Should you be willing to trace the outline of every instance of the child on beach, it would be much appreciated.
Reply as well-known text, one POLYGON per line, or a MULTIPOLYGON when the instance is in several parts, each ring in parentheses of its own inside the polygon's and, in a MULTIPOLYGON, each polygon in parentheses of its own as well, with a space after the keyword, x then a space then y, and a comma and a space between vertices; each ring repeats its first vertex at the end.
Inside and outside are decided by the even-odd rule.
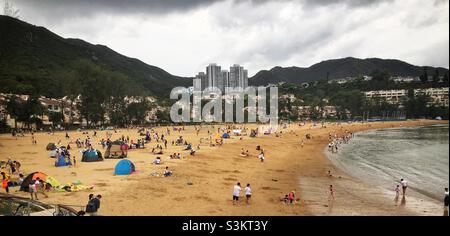
POLYGON ((396 194, 395 198, 394 199, 395 202, 399 202, 398 201, 400 194, 400 185, 396 185, 396 188, 394 190, 396 194))
POLYGON ((5 172, 1 172, 2 180, 2 188, 5 189, 6 193, 9 193, 9 183, 10 179, 9 174, 8 176, 5 172))
POLYGON ((284 198, 282 200, 284 204, 288 204, 289 198, 287 194, 286 194, 284 198))
POLYGON ((264 156, 263 152, 261 152, 258 157, 261 161, 262 162, 264 162, 265 157, 264 156))
POLYGON ((169 168, 167 165, 166 167, 163 174, 165 176, 163 177, 168 177, 172 176, 173 172, 169 170, 169 168))
POLYGON ((246 202, 248 205, 251 198, 252 193, 251 192, 250 184, 248 183, 245 189, 246 201, 246 202))
POLYGON ((31 200, 38 200, 37 193, 36 180, 31 180, 31 182, 29 184, 28 189, 29 187, 29 192, 31 196, 31 200))
POLYGON ((292 191, 290 193, 289 191, 288 198, 289 202, 292 206, 294 203, 295 197, 295 193, 296 192, 292 191))
POLYGON ((328 197, 329 201, 334 200, 335 200, 335 195, 333 187, 333 185, 330 185, 329 188, 329 195, 328 197))
POLYGON ((396 193, 396 198, 398 198, 400 194, 400 185, 397 185, 395 189, 394 190, 396 193))

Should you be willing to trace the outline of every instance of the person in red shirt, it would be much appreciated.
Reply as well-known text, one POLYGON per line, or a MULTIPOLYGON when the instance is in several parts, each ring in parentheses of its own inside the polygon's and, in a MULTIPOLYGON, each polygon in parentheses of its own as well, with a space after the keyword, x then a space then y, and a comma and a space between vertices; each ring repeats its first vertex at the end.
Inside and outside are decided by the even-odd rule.
POLYGON ((288 198, 289 202, 291 205, 294 204, 295 198, 295 193, 296 192, 292 191, 290 193, 289 191, 288 198))

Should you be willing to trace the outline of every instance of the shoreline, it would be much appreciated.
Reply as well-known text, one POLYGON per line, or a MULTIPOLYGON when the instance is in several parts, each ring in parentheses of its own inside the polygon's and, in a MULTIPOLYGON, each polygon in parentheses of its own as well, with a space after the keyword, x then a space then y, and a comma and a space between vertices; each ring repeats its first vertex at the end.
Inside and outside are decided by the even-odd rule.
MULTIPOLYGON (((69 168, 63 167, 56 168, 52 165, 53 161, 44 149, 46 142, 64 140, 64 132, 55 132, 54 137, 44 133, 37 134, 38 146, 31 145, 29 136, 15 140, 5 135, 0 135, 0 155, 4 160, 9 156, 20 161, 26 172, 41 171, 53 176, 62 183, 79 180, 86 185, 94 185, 94 189, 90 191, 50 193, 50 198, 41 200, 46 203, 58 203, 85 206, 88 193, 103 194, 102 207, 100 215, 161 215, 190 216, 215 215, 220 216, 233 215, 237 216, 288 215, 442 215, 434 207, 428 212, 417 212, 418 206, 414 199, 407 199, 406 207, 396 207, 386 194, 346 175, 335 167, 322 152, 328 143, 328 132, 342 130, 337 123, 327 123, 327 128, 311 128, 311 122, 300 128, 297 123, 289 126, 279 138, 274 135, 262 135, 256 138, 243 137, 243 141, 233 135, 231 139, 226 139, 224 145, 220 147, 201 146, 195 156, 191 157, 179 147, 171 146, 161 158, 165 163, 160 166, 150 165, 156 156, 149 153, 155 142, 148 144, 146 149, 129 151, 129 159, 134 162, 138 173, 127 176, 114 176, 112 173, 118 160, 107 160, 95 163, 78 162, 76 167, 69 168), (251 205, 246 205, 243 200, 240 206, 233 206, 231 196, 233 186, 238 180, 244 187, 247 182, 251 183, 253 193, 251 205), (294 190, 299 201, 293 206, 286 206, 279 201, 284 195, 294 190), (151 172, 161 172, 167 164, 174 172, 174 177, 166 178, 150 177, 151 172), (336 200, 332 206, 328 206, 327 197, 327 188, 329 184, 336 186, 336 200), (266 152, 266 160, 262 164, 255 156, 259 153, 254 149, 259 144, 266 152), (167 160, 167 156, 174 152, 181 152, 186 158, 179 160, 167 160), (300 141, 307 133, 311 133, 314 138, 305 141, 304 147, 300 148, 300 141), (241 148, 249 149, 251 156, 247 158, 239 156, 241 148), (326 175, 329 169, 336 177, 331 179, 326 175)), ((448 121, 420 121, 414 121, 341 124, 351 132, 402 125, 413 126, 444 123, 448 125, 448 121)), ((204 126, 198 137, 191 126, 186 126, 186 130, 179 134, 192 141, 194 148, 199 143, 197 140, 207 135, 206 130, 211 128, 204 126)), ((132 139, 137 136, 137 130, 125 130, 118 131, 113 138, 129 134, 132 139)), ((70 131, 71 138, 83 137, 80 132, 70 131)), ((174 132, 168 137, 169 143, 180 135, 174 132)), ((79 154, 75 148, 71 153, 79 158, 79 154)), ((105 131, 99 131, 98 135, 102 137, 105 131)), ((26 193, 17 193, 21 196, 30 196, 26 193)), ((257 125, 245 125, 251 129, 257 125)), ((157 132, 166 129, 156 127, 157 132)))
MULTIPOLYGON (((350 175, 344 170, 334 164, 330 158, 331 154, 327 153, 327 146, 325 143, 322 149, 322 155, 325 160, 323 164, 329 164, 335 174, 329 182, 342 188, 343 194, 347 201, 353 203, 339 204, 339 209, 336 209, 336 205, 332 206, 326 212, 318 207, 312 207, 312 215, 389 215, 393 216, 398 215, 442 215, 443 209, 440 202, 425 195, 421 194, 414 190, 414 194, 407 194, 406 199, 399 204, 395 204, 393 200, 395 193, 379 186, 372 186, 355 176, 350 175)), ((356 133, 393 128, 400 128, 400 125, 391 125, 392 122, 383 123, 379 122, 375 122, 373 127, 363 127, 356 129, 356 133)), ((439 122, 420 120, 416 121, 400 122, 404 128, 434 125, 439 124, 449 124, 446 122, 439 122)))
MULTIPOLYGON (((431 124, 429 125, 420 126, 400 127, 392 127, 376 129, 373 129, 361 131, 356 132, 355 134, 361 133, 372 132, 383 130, 407 128, 409 129, 414 128, 426 127, 433 126, 444 126, 444 125, 448 126, 448 124, 431 124)), ((441 202, 442 199, 437 196, 433 196, 430 194, 428 194, 424 191, 422 191, 419 189, 411 187, 408 188, 415 192, 413 193, 419 194, 423 197, 425 197, 431 199, 436 202, 441 202)), ((349 172, 347 171, 346 171, 344 166, 338 164, 340 163, 335 163, 331 161, 332 154, 329 152, 327 152, 327 148, 324 148, 324 153, 328 160, 330 160, 336 167, 344 172, 349 172)), ((354 176, 348 173, 347 174, 347 175, 351 175, 353 177, 359 179, 357 176, 354 176)), ((343 146, 340 150, 345 150, 343 149, 347 146, 343 146)), ((361 181, 365 182, 362 178, 361 181)), ((383 189, 387 190, 386 188, 383 189)))
MULTIPOLYGON (((335 168, 341 171, 352 178, 356 180, 369 185, 373 185, 377 188, 384 192, 386 196, 393 195, 393 190, 389 189, 384 186, 376 182, 378 181, 371 182, 366 179, 361 178, 351 173, 352 168, 346 168, 349 167, 341 164, 341 163, 333 161, 333 157, 336 155, 336 157, 341 157, 342 153, 348 145, 344 145, 340 147, 341 153, 338 154, 333 154, 329 152, 328 147, 323 148, 323 154, 326 156, 327 160, 331 162, 335 168)), ((441 205, 443 200, 438 197, 434 195, 428 194, 420 189, 409 186, 409 197, 415 198, 415 201, 424 201, 428 203, 428 205, 441 205)), ((382 130, 399 129, 408 129, 421 127, 438 126, 449 125, 440 123, 438 124, 431 124, 420 126, 392 127, 373 129, 364 130, 355 132, 355 136, 356 135, 369 132, 374 132, 382 130)), ((419 210, 426 211, 425 207, 424 209, 419 210)), ((349 143, 353 141, 352 138, 349 143)))

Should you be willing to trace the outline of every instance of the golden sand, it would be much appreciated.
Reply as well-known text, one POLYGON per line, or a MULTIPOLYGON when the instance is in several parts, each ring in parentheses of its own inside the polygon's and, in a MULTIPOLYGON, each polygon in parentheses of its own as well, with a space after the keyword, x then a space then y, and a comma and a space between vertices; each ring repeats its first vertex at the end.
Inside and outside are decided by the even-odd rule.
MULTIPOLYGON (((429 199, 420 199, 415 196, 407 196, 405 204, 396 205, 393 199, 395 195, 375 186, 369 186, 343 173, 334 167, 324 154, 324 149, 328 142, 328 132, 344 134, 345 129, 354 132, 373 129, 403 126, 416 126, 443 123, 448 121, 419 121, 354 124, 327 124, 327 128, 312 128, 311 123, 301 127, 292 123, 279 138, 274 135, 261 135, 256 138, 231 136, 221 147, 211 147, 202 144, 194 157, 190 156, 188 151, 183 151, 184 147, 170 145, 180 134, 196 148, 200 139, 208 137, 208 127, 212 134, 216 134, 218 126, 213 129, 204 125, 198 137, 193 126, 188 126, 180 133, 171 131, 170 136, 165 135, 169 142, 168 148, 161 157, 163 164, 158 166, 151 164, 157 156, 150 152, 156 145, 155 139, 143 149, 129 151, 128 157, 135 165, 138 172, 128 176, 114 176, 114 167, 119 160, 109 160, 89 163, 81 162, 81 154, 73 142, 71 153, 77 157, 77 167, 54 167, 54 161, 44 147, 50 142, 58 143, 61 139, 61 145, 67 145, 70 141, 74 142, 78 138, 85 139, 86 135, 76 131, 69 132, 70 140, 65 140, 65 132, 56 132, 53 136, 43 132, 35 134, 37 145, 31 145, 31 134, 17 139, 7 135, 0 135, 0 160, 5 160, 10 157, 21 162, 23 173, 40 171, 52 176, 62 183, 80 181, 85 185, 94 185, 94 189, 75 192, 49 193, 49 198, 40 198, 44 203, 86 206, 89 193, 99 194, 103 196, 99 215, 277 215, 442 215, 442 208, 439 203, 429 199), (253 195, 250 205, 246 205, 243 196, 240 205, 232 205, 233 186, 239 181, 244 188, 247 183, 251 184, 253 195), (295 191, 298 200, 294 206, 285 205, 279 200, 290 191, 295 191), (175 172, 173 177, 156 177, 149 175, 154 172, 162 173, 165 165, 175 172), (265 151, 265 160, 262 164, 257 158, 256 145, 260 145, 265 151), (330 203, 327 191, 330 184, 334 186, 336 193, 336 199, 330 203), (168 160, 168 156, 176 151, 184 157, 180 160, 168 160), (239 156, 242 147, 252 155, 248 157, 239 156), (305 139, 305 133, 310 133, 313 138, 309 140, 305 139), (327 175, 328 170, 332 170, 333 178, 327 175), (304 148, 300 146, 300 139, 304 139, 304 148)), ((123 135, 135 140, 140 137, 137 129, 130 130, 122 129, 113 135, 112 141, 123 135)), ((94 147, 105 153, 98 143, 102 138, 106 138, 106 131, 98 131, 97 137, 93 139, 94 147)), ((28 197, 27 193, 15 192, 17 188, 11 188, 11 193, 28 197)), ((160 134, 165 133, 166 127, 154 129, 160 134)), ((249 129, 257 125, 248 125, 249 129)))

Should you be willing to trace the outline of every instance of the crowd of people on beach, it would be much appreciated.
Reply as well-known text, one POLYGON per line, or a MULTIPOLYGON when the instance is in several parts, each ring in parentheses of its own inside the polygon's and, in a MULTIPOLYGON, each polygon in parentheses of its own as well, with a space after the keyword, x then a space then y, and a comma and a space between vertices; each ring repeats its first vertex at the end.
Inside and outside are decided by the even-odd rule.
MULTIPOLYGON (((223 127, 212 125, 208 127, 200 125, 194 127, 196 136, 200 136, 200 132, 204 129, 207 129, 208 137, 201 137, 198 142, 198 146, 194 148, 193 142, 186 140, 183 135, 185 127, 178 127, 166 128, 165 132, 157 132, 151 127, 148 131, 144 128, 139 128, 139 138, 132 139, 128 136, 123 135, 118 140, 129 145, 130 149, 141 149, 156 144, 151 150, 151 154, 158 155, 151 164, 158 165, 165 164, 161 158, 167 150, 169 142, 167 138, 171 135, 171 131, 176 134, 177 138, 171 142, 173 147, 180 147, 180 151, 187 151, 192 157, 200 149, 200 145, 207 145, 211 147, 219 147, 223 145, 226 136, 220 134, 234 134, 237 136, 247 132, 248 128, 230 125, 223 127), (214 136, 213 133, 217 133, 221 136, 214 136), (240 130, 236 133, 232 130, 240 130)), ((21 172, 21 163, 9 158, 5 165, 3 165, 1 173, 2 181, 2 187, 8 194, 10 186, 20 186, 23 181, 24 176, 21 172), (11 175, 17 175, 20 179, 15 182, 11 180, 11 175)), ((341 126, 341 130, 335 133, 329 132, 329 140, 328 149, 332 154, 337 153, 340 146, 348 143, 356 135, 348 130, 343 131, 341 126)), ((239 205, 242 192, 245 199, 245 204, 250 204, 252 197, 252 189, 248 182, 243 190, 239 181, 233 188, 233 205, 239 205)), ((30 196, 32 200, 38 200, 38 193, 48 198, 46 183, 38 177, 30 182, 29 187, 30 196)), ((93 147, 94 140, 97 140, 97 131, 93 131, 92 138, 89 134, 89 131, 83 131, 84 139, 78 138, 75 141, 76 147, 83 152, 87 150, 95 151, 93 147)), ((76 158, 71 156, 70 151, 72 142, 68 132, 66 132, 65 137, 68 143, 65 147, 59 147, 55 150, 58 156, 64 156, 71 165, 76 166, 76 158)), ((101 195, 94 196, 90 194, 85 213, 92 215, 96 215, 100 208, 100 203, 101 195)), ((257 153, 250 154, 249 149, 241 148, 240 156, 245 157, 256 156, 261 163, 265 161, 266 150, 257 144, 256 149, 257 153)), ((401 194, 405 197, 408 186, 407 182, 403 177, 394 189, 397 202, 401 194)), ((284 197, 280 198, 281 202, 287 205, 294 205, 298 201, 295 191, 289 191, 284 197)), ((104 149, 111 145, 113 134, 112 132, 106 131, 106 138, 102 138, 98 143, 104 149)), ((331 183, 328 187, 328 201, 335 201, 336 194, 335 189, 331 183)), ((185 159, 181 152, 174 152, 167 157, 167 160, 174 160, 185 159)), ((174 176, 173 170, 166 164, 163 170, 161 176, 168 177, 174 176)), ((299 142, 301 148, 303 148, 306 140, 312 139, 312 135, 308 132, 299 142)), ((448 208, 448 188, 445 188, 444 207, 448 208)), ((251 129, 249 137, 257 137, 260 132, 256 129, 251 129)), ((33 145, 38 144, 33 131, 31 132, 32 142, 33 145)), ((273 133, 277 137, 282 138, 283 131, 273 133)), ((332 177, 331 171, 328 171, 328 176, 332 177)), ((264 134, 268 135, 272 133, 264 131, 264 134)), ((327 127, 322 124, 322 129, 327 127)), ((17 137, 17 132, 12 136, 17 137)), ((118 130, 112 130, 116 134, 118 130)), ((49 134, 54 135, 53 130, 49 134)), ((62 142, 59 139, 58 145, 62 142)), ((159 176, 153 173, 152 176, 159 176)))
POLYGON ((344 134, 340 135, 337 133, 336 133, 333 135, 330 131, 329 134, 329 139, 330 143, 328 145, 328 149, 332 154, 338 153, 339 146, 343 144, 347 144, 353 137, 354 139, 354 133, 351 132, 347 130, 345 130, 344 134))

